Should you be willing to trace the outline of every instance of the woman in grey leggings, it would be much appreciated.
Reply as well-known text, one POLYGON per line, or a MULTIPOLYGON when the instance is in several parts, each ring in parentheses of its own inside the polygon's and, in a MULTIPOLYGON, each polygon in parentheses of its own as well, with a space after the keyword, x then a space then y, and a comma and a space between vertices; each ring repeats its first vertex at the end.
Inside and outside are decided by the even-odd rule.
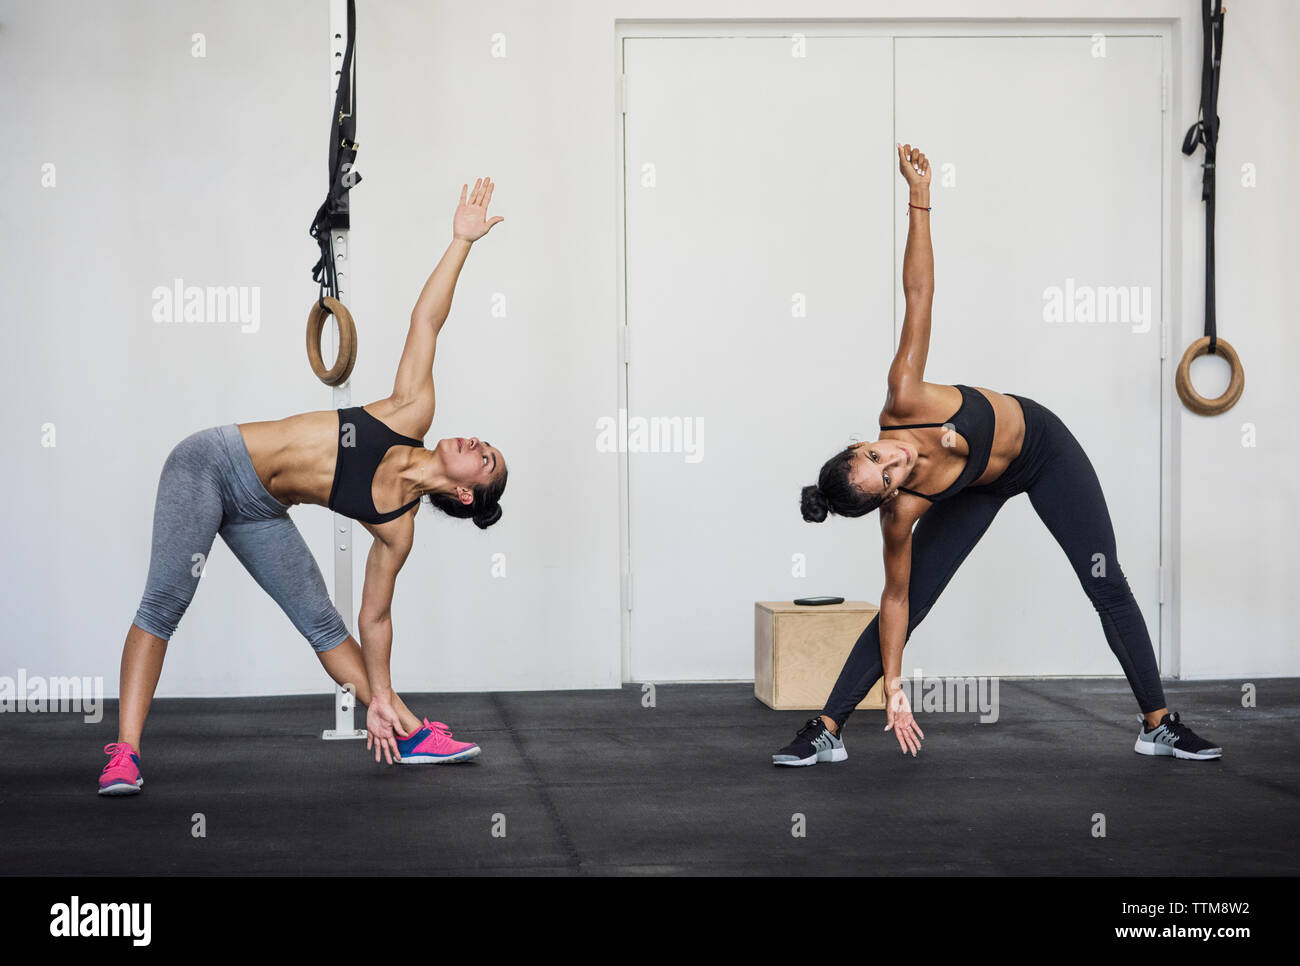
POLYGON ((909 184, 909 228, 902 271, 907 305, 897 353, 890 368, 879 440, 850 446, 823 465, 818 483, 802 490, 804 520, 821 523, 830 512, 855 518, 879 509, 886 578, 879 611, 853 648, 820 715, 809 720, 790 743, 772 755, 776 766, 804 766, 847 759, 841 730, 852 711, 878 680, 884 679, 888 724, 904 753, 917 754, 923 736, 901 684, 902 653, 906 642, 1008 498, 1024 492, 1064 552, 1099 616, 1104 634, 1130 684, 1145 723, 1133 746, 1139 754, 1197 760, 1220 758, 1222 750, 1197 735, 1167 708, 1152 644, 1141 613, 1117 559, 1113 529, 1100 483, 1083 449, 1058 417, 1029 398, 961 385, 936 385, 923 380, 930 336, 934 276, 929 229, 930 164, 919 150, 899 145, 899 170, 909 184))
POLYGON ((391 395, 362 407, 305 413, 274 421, 214 427, 189 436, 175 447, 164 464, 158 487, 149 573, 140 606, 125 640, 121 669, 118 741, 105 748, 111 759, 100 777, 100 794, 134 794, 143 783, 139 773, 141 734, 160 675, 166 647, 195 592, 215 536, 219 534, 264 590, 277 601, 336 682, 351 686, 367 710, 368 747, 391 763, 450 762, 475 757, 478 745, 454 740, 444 724, 416 718, 392 689, 389 666, 392 637, 390 610, 396 576, 412 547, 415 515, 423 495, 442 511, 486 527, 499 520, 507 467, 499 450, 475 438, 445 438, 429 449, 422 444, 436 411, 432 367, 438 334, 448 315, 457 278, 472 244, 503 218, 486 216, 494 186, 486 177, 464 187, 453 221, 453 240, 425 284, 415 306, 391 395), (287 512, 295 504, 322 505, 361 522, 374 538, 367 560, 358 624, 361 642, 354 641, 331 602, 317 564, 287 512))

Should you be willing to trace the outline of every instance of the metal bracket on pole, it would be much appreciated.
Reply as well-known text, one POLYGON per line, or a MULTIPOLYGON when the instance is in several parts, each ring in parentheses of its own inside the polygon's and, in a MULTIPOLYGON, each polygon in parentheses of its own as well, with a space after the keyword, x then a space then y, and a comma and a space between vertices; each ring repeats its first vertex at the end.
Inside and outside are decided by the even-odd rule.
MULTIPOLYGON (((333 514, 331 540, 334 551, 334 602, 350 633, 354 633, 352 591, 352 520, 339 514, 333 514)), ((330 0, 331 63, 330 68, 330 103, 332 109, 340 79, 340 71, 347 39, 347 0, 330 0)), ((355 728, 354 715, 356 702, 354 690, 335 685, 335 727, 323 732, 323 740, 356 739, 366 737, 366 730, 355 728)), ((337 288, 337 298, 346 305, 350 303, 350 281, 348 239, 349 232, 345 229, 333 229, 330 234, 337 288)), ((332 388, 332 404, 335 409, 351 406, 350 379, 332 388)), ((339 348, 339 332, 336 320, 331 316, 329 324, 335 359, 339 348)))

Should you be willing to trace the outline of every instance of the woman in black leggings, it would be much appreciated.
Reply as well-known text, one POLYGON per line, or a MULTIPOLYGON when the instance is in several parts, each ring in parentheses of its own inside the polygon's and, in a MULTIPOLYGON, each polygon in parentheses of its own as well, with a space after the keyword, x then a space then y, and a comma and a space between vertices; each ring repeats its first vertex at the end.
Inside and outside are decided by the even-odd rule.
POLYGON ((829 512, 853 518, 880 509, 886 579, 878 614, 858 639, 820 716, 810 720, 790 744, 772 757, 776 765, 808 765, 847 758, 840 731, 855 707, 883 674, 888 722, 904 753, 916 754, 923 738, 901 686, 903 646, 1009 497, 1027 492, 1034 508, 1064 551, 1099 615, 1107 641, 1123 669, 1146 721, 1134 747, 1141 754, 1197 759, 1220 758, 1222 750, 1197 736, 1167 708, 1151 642, 1141 613, 1117 559, 1112 525, 1098 478, 1081 446, 1057 416, 1031 399, 989 390, 924 382, 931 323, 933 256, 929 233, 930 165, 919 149, 899 145, 900 170, 910 186, 909 229, 903 268, 906 311, 898 350, 890 368, 880 439, 848 447, 824 464, 817 485, 804 487, 801 506, 805 521, 822 522, 829 512))

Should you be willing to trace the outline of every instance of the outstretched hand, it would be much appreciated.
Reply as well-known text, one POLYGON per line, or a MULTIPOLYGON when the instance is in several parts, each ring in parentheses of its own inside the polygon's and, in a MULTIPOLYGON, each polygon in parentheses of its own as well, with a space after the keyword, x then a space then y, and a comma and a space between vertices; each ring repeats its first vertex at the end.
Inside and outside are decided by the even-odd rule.
POLYGON ((925 736, 914 718, 905 692, 900 688, 888 697, 887 710, 887 725, 885 731, 893 730, 904 754, 910 753, 915 757, 920 749, 920 742, 925 736))
POLYGON ((453 219, 454 238, 472 243, 487 233, 493 225, 504 220, 500 215, 487 219, 487 209, 493 193, 494 183, 487 177, 477 179, 471 193, 468 185, 463 185, 459 204, 453 219))
POLYGON ((376 763, 381 762, 381 751, 388 764, 392 765, 395 757, 400 763, 401 757, 395 732, 401 727, 400 719, 391 704, 375 697, 367 709, 367 750, 374 750, 376 763))
POLYGON ((929 185, 931 181, 931 167, 927 157, 920 150, 909 145, 899 144, 898 148, 900 172, 908 182, 909 186, 929 185))

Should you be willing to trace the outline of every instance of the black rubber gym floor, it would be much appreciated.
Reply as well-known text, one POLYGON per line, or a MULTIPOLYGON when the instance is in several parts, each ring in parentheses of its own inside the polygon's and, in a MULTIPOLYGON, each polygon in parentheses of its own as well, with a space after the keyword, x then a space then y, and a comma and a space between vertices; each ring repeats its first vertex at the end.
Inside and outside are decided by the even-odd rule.
POLYGON ((141 756, 145 787, 139 796, 108 800, 94 794, 105 743, 115 739, 115 702, 98 725, 73 714, 1 714, 0 872, 11 875, 573 874, 1296 875, 1300 868, 1294 837, 1300 800, 1300 679, 1258 680, 1257 708, 1241 708, 1241 682, 1165 682, 1170 704, 1200 734, 1224 746, 1224 759, 1208 762, 1145 758, 1131 751, 1138 727, 1134 702, 1123 678, 1001 681, 999 721, 980 725, 974 712, 918 715, 927 737, 920 757, 902 756, 879 711, 859 712, 845 730, 849 761, 804 768, 774 768, 769 759, 809 715, 767 710, 745 684, 659 685, 654 708, 643 708, 640 685, 613 691, 405 695, 415 713, 443 721, 484 748, 478 761, 452 766, 377 766, 361 742, 325 742, 319 732, 333 723, 330 697, 156 700, 141 756), (204 817, 206 837, 193 837, 196 812, 204 817))

